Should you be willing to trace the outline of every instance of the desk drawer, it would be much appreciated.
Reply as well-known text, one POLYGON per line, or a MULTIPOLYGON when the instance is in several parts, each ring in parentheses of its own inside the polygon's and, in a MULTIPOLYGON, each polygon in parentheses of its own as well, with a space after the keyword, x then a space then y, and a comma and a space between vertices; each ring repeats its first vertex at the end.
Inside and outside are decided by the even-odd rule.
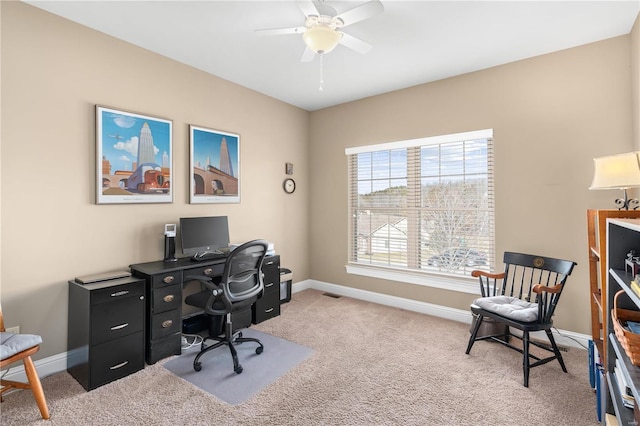
POLYGON ((279 288, 280 277, 279 262, 279 256, 271 256, 273 257, 266 258, 263 264, 262 271, 264 275, 263 277, 263 281, 265 289, 265 293, 279 288))
POLYGON ((101 344, 96 346, 91 349, 93 353, 93 359, 90 366, 90 382, 89 387, 92 389, 128 375, 144 368, 144 337, 142 331, 119 339, 101 344))
POLYGON ((122 337, 137 332, 142 331, 144 326, 144 299, 140 296, 135 296, 118 299, 117 302, 103 303, 93 306, 91 313, 91 344, 93 345, 122 337))
POLYGON ((138 281, 136 282, 120 285, 116 285, 94 290, 90 292, 91 305, 114 301, 130 297, 144 297, 144 285, 143 281, 138 281))
POLYGON ((266 256, 263 262, 263 270, 268 268, 271 267, 279 268, 280 262, 280 257, 279 255, 276 255, 272 256, 266 256))
POLYGON ((279 286, 277 291, 264 292, 261 298, 257 300, 252 307, 253 315, 252 323, 257 324, 270 318, 280 315, 279 286))
POLYGON ((190 270, 185 271, 185 280, 187 280, 189 276, 196 275, 194 276, 203 275, 209 277, 221 276, 224 270, 225 263, 220 263, 218 264, 210 265, 194 268, 188 269, 190 270))
POLYGON ((182 271, 173 271, 165 273, 152 275, 151 278, 152 287, 155 288, 182 283, 182 271))
POLYGON ((266 281, 263 281, 264 287, 264 292, 262 298, 263 296, 264 298, 267 293, 271 293, 275 291, 279 291, 279 282, 269 281, 264 280, 266 281))
POLYGON ((147 343, 146 363, 150 365, 155 363, 159 360, 166 358, 173 355, 181 355, 181 333, 177 333, 159 340, 152 340, 147 343))
POLYGON ((182 301, 182 284, 168 286, 159 288, 154 290, 151 295, 151 313, 158 313, 180 308, 182 301))
POLYGON ((181 332, 181 317, 180 310, 174 310, 152 315, 150 333, 150 339, 152 340, 161 338, 171 334, 181 332))

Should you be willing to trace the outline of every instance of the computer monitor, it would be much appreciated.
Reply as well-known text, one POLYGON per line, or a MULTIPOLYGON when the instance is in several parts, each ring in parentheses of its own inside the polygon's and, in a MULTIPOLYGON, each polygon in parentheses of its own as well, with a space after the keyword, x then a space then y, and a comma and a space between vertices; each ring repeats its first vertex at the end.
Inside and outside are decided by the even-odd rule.
POLYGON ((186 256, 192 256, 198 253, 204 253, 208 252, 213 253, 220 251, 228 250, 229 244, 229 232, 227 216, 212 216, 210 217, 200 217, 180 218, 180 230, 182 249, 182 253, 186 256))

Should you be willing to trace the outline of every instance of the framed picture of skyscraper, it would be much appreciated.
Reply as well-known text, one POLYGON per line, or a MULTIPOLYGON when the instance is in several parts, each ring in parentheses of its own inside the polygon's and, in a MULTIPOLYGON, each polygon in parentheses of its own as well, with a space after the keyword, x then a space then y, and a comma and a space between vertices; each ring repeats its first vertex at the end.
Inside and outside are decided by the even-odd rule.
POLYGON ((96 204, 129 203, 169 203, 173 202, 172 143, 172 121, 140 114, 113 109, 97 105, 96 110, 96 168, 97 172, 96 183, 97 191, 96 204))
POLYGON ((194 204, 201 203, 240 203, 240 136, 237 134, 190 125, 190 203, 194 204))

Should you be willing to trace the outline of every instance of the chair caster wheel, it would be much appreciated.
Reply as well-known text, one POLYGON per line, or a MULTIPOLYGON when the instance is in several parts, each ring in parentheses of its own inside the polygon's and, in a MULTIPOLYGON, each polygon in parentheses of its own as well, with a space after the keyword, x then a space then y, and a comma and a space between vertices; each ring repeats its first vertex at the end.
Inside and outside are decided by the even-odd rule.
POLYGON ((197 371, 201 371, 202 367, 201 362, 200 364, 199 362, 194 364, 194 370, 197 371))
POLYGON ((260 354, 263 352, 264 348, 260 346, 256 348, 255 353, 259 355, 260 354))
POLYGON ((243 367, 239 365, 238 367, 234 368, 235 373, 237 374, 241 374, 243 371, 243 367))

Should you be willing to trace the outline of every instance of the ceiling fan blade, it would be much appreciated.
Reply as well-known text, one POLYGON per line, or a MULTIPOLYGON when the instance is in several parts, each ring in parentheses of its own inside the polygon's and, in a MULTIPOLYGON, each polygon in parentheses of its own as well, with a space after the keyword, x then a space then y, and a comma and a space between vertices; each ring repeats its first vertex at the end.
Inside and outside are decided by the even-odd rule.
POLYGON ((307 47, 305 47, 305 50, 301 58, 301 62, 309 62, 313 60, 316 54, 314 51, 307 47))
POLYGON ((368 52, 372 49, 371 45, 357 38, 344 32, 338 44, 340 44, 362 54, 366 54, 368 52))
POLYGON ((384 11, 384 7, 382 3, 378 0, 372 0, 368 2, 349 10, 342 13, 335 17, 343 21, 344 25, 342 26, 347 26, 371 17, 375 15, 384 11))
POLYGON ((307 17, 311 15, 315 16, 319 16, 320 14, 317 9, 312 0, 305 0, 303 1, 296 1, 296 3, 301 11, 302 11, 305 17, 307 17))
POLYGON ((263 29, 255 30, 256 34, 261 35, 270 35, 297 34, 301 34, 305 32, 306 28, 305 26, 300 26, 298 27, 283 28, 271 29, 263 29))

